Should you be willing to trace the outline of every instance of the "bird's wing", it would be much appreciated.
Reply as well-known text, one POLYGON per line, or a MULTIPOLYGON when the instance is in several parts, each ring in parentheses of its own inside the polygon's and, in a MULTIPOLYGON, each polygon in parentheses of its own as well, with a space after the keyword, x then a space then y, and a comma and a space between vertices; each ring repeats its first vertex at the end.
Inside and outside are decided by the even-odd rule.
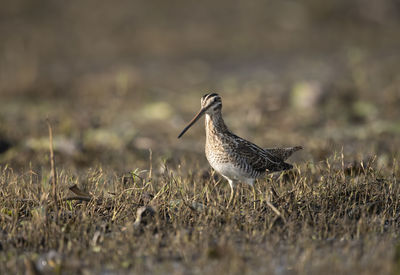
POLYGON ((267 151, 248 141, 238 137, 235 137, 236 143, 235 145, 236 147, 235 153, 236 152, 238 158, 240 158, 246 162, 250 166, 254 169, 258 171, 263 171, 267 170, 272 172, 273 171, 277 171, 286 170, 292 168, 292 166, 286 163, 281 159, 267 151))
POLYGON ((263 150, 269 153, 282 160, 283 161, 289 158, 293 153, 302 149, 304 148, 301 146, 294 146, 296 147, 280 148, 266 148, 263 150))

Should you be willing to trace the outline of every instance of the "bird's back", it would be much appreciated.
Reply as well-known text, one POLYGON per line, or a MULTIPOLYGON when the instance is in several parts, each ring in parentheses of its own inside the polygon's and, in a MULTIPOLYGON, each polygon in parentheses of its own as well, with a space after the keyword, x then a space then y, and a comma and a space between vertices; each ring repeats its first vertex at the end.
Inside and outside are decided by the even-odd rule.
POLYGON ((284 160, 277 155, 265 150, 254 144, 228 131, 224 134, 214 135, 213 137, 207 138, 206 147, 206 155, 208 160, 213 168, 222 174, 226 170, 232 171, 235 168, 238 178, 257 178, 262 176, 267 172, 274 172, 292 169, 292 165, 284 162, 284 160))

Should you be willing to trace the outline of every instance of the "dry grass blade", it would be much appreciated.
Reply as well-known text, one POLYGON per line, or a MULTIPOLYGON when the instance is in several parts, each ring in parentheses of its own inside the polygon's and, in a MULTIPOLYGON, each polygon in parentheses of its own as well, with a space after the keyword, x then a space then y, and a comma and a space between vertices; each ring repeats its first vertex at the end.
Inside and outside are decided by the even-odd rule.
POLYGON ((46 120, 47 124, 49 133, 49 143, 50 159, 51 169, 52 189, 52 195, 55 202, 57 201, 56 195, 57 175, 56 171, 54 154, 53 145, 53 138, 52 127, 50 123, 49 119, 46 120))
POLYGON ((50 161, 51 169, 52 189, 52 196, 55 208, 56 217, 58 217, 58 207, 57 188, 57 176, 55 160, 54 152, 53 147, 53 134, 52 127, 48 118, 47 118, 46 122, 48 127, 49 135, 49 141, 50 161))

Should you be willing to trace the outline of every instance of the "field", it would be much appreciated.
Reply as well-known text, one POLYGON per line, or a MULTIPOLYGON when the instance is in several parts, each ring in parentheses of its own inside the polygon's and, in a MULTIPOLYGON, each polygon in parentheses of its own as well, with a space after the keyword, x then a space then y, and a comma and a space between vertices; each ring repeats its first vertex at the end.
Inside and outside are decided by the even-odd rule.
POLYGON ((125 1, 111 5, 106 1, 82 1, 79 7, 69 2, 46 1, 36 6, 23 0, 5 4, 1 12, 0 77, 0 274, 7 274, 379 274, 400 274, 400 77, 400 8, 396 2, 387 0, 375 4, 358 1, 306 1, 302 4, 291 2, 206 1, 199 3, 125 1), (238 198, 228 208, 229 184, 210 168, 204 155, 204 124, 200 121, 178 140, 177 136, 199 108, 201 96, 210 90, 222 96, 224 121, 233 132, 263 147, 304 146, 288 161, 296 167, 288 172, 271 174, 256 183, 256 200, 249 185, 240 185, 238 198), (52 177, 50 146, 54 152, 56 178, 52 177), (271 202, 283 215, 279 217, 267 204, 271 202), (47 121, 52 126, 51 146, 47 121))

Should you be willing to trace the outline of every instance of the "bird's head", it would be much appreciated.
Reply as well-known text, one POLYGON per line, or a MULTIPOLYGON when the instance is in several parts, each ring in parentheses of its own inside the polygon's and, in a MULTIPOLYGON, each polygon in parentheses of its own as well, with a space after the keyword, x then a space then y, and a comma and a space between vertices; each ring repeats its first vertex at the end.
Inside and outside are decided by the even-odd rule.
POLYGON ((216 93, 209 93, 204 95, 201 99, 201 109, 183 130, 178 137, 179 139, 196 121, 197 123, 198 119, 202 117, 202 115, 207 114, 212 115, 215 113, 220 112, 222 108, 222 104, 221 97, 216 93))

